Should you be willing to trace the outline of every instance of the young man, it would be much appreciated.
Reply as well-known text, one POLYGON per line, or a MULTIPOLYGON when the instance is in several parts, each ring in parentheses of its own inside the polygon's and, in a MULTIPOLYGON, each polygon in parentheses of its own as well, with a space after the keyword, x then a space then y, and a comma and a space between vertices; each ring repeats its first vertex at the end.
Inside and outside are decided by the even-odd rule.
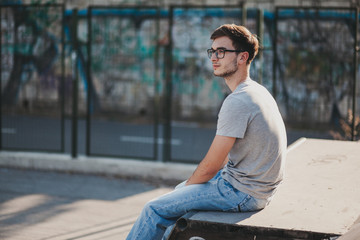
POLYGON ((224 78, 227 85, 232 92, 224 101, 219 114, 216 135, 206 155, 189 179, 175 188, 172 192, 147 203, 128 236, 128 240, 142 239, 147 240, 161 239, 166 229, 175 223, 179 217, 192 210, 239 211, 254 211, 264 208, 268 203, 282 180, 287 144, 285 127, 276 103, 268 91, 249 77, 250 65, 257 53, 259 47, 257 38, 248 31, 245 27, 232 24, 222 26, 215 30, 211 37, 213 41, 212 46, 208 51, 209 58, 211 59, 215 75, 224 78))

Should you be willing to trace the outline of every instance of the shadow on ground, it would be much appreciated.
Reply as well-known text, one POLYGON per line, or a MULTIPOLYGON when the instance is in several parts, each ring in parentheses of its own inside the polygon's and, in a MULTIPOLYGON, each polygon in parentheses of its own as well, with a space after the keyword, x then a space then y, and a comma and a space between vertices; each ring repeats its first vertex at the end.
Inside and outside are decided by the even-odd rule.
POLYGON ((40 223, 45 223, 56 216, 74 210, 71 209, 72 203, 83 200, 114 201, 159 188, 154 184, 139 181, 100 176, 88 175, 38 171, 6 168, 0 168, 0 240, 23 228, 36 225, 40 223))

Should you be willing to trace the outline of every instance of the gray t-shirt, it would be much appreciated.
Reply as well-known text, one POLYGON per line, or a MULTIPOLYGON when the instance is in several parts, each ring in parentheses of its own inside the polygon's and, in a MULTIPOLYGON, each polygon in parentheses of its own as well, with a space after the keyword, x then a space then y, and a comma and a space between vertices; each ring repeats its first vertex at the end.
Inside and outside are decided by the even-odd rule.
POLYGON ((256 198, 267 199, 271 197, 283 178, 283 174, 286 155, 287 142, 285 126, 277 105, 274 99, 268 91, 262 86, 251 79, 247 79, 238 86, 224 101, 218 116, 217 130, 216 134, 224 136, 235 137, 236 141, 229 153, 229 163, 223 168, 222 177, 230 183, 235 188, 256 198))

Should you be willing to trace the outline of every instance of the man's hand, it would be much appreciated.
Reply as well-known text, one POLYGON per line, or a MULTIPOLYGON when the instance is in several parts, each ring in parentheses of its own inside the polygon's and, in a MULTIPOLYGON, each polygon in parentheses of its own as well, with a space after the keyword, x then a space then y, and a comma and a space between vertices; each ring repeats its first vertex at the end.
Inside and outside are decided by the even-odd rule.
POLYGON ((204 159, 202 160, 193 174, 186 183, 186 185, 205 183, 214 177, 217 173, 227 162, 227 156, 233 145, 236 139, 237 138, 216 135, 204 159))

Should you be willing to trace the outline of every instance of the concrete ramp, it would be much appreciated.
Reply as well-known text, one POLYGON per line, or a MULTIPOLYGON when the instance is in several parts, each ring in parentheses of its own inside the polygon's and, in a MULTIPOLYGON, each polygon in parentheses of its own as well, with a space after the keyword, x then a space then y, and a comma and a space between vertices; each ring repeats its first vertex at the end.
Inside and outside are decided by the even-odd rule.
MULTIPOLYGON (((335 239, 349 231, 351 227, 355 224, 360 216, 360 142, 352 142, 309 139, 301 139, 289 147, 286 168, 286 174, 285 179, 275 195, 273 201, 264 209, 258 212, 244 213, 200 212, 189 213, 179 220, 169 239, 189 239, 196 236, 200 239, 283 239, 335 239)), ((360 239, 360 235, 354 234, 358 237, 353 239, 360 239)))

